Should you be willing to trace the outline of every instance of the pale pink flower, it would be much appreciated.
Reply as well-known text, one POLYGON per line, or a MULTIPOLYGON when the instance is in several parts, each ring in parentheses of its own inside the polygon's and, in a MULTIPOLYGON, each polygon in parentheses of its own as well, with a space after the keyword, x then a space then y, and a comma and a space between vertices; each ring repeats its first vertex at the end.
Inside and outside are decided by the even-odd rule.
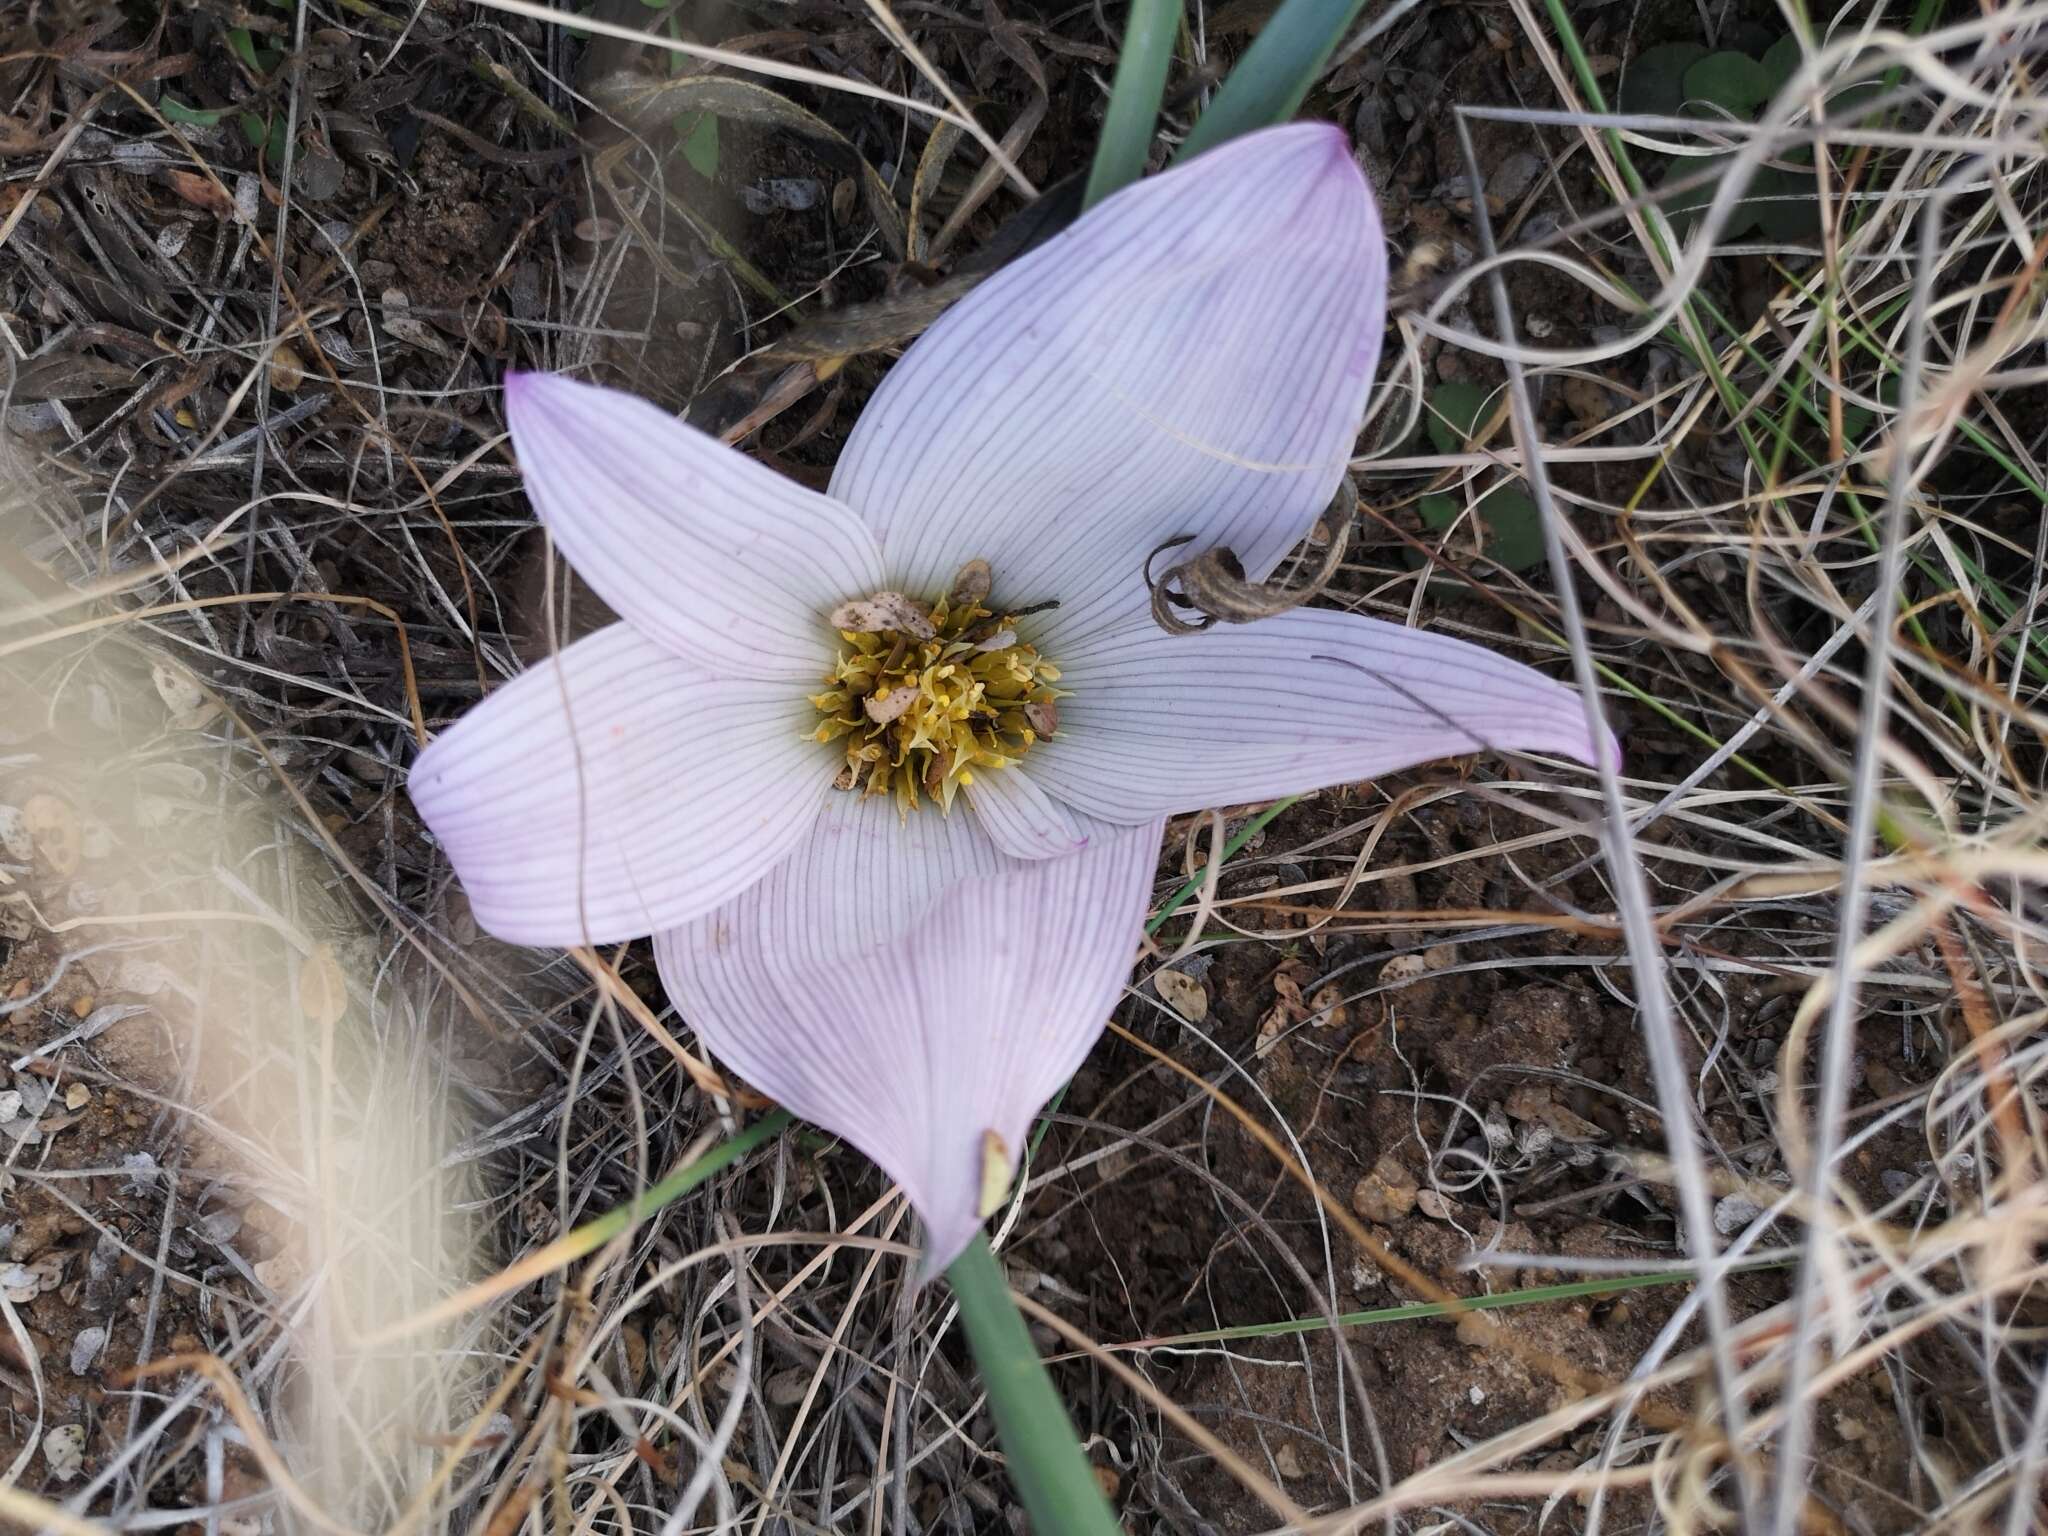
MULTIPOLYGON (((975 289, 893 367, 853 431, 825 496, 804 489, 635 398, 541 374, 507 379, 510 428, 532 501, 562 553, 623 619, 500 689, 420 755, 410 792, 491 933, 548 947, 652 935, 668 992, 714 1055, 800 1115, 852 1141, 901 1183, 926 1222, 928 1268, 957 1254, 1020 1157, 1032 1114, 1080 1064, 1128 979, 1167 815, 1369 778, 1485 745, 1592 760, 1592 739, 1576 693, 1476 645, 1323 609, 1173 638, 1151 619, 1142 567, 1163 541, 1193 535, 1177 556, 1227 546, 1253 580, 1267 577, 1330 502, 1351 451, 1381 345, 1386 264, 1376 206, 1340 132, 1302 124, 1252 134, 1121 192, 975 289), (870 729, 884 757, 904 749, 887 702, 839 664, 870 665, 827 617, 878 593, 908 594, 922 618, 972 561, 992 572, 993 594, 947 655, 1003 672, 1013 696, 906 760, 920 801, 833 787, 870 729), (821 744, 834 711, 862 729, 821 744)), ((958 673, 911 690, 933 720, 969 679, 958 673)), ((882 657, 929 659, 914 632, 869 641, 882 657)))

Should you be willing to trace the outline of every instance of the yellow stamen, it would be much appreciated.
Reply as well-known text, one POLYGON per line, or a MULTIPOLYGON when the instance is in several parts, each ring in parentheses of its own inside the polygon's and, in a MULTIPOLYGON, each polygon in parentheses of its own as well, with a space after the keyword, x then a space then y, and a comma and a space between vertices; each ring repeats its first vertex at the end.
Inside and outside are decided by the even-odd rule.
POLYGON ((827 718, 811 733, 821 742, 845 741, 846 763, 836 783, 872 794, 893 794, 903 812, 918 808, 928 796, 948 811, 959 788, 973 783, 975 772, 1010 767, 1050 732, 1041 724, 1056 719, 1059 670, 1017 637, 1014 618, 984 606, 988 574, 982 565, 980 582, 956 579, 953 590, 929 610, 896 592, 845 603, 833 616, 838 631, 841 644, 824 690, 809 700, 827 718))

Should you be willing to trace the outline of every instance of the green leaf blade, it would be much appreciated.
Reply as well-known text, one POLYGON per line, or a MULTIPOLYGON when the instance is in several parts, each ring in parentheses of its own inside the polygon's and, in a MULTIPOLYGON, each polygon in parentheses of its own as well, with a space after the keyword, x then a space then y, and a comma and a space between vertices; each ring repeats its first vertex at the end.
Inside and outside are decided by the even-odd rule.
POLYGON ((1341 39, 1363 7, 1364 0, 1285 0, 1229 75, 1176 154, 1176 162, 1184 161, 1232 138, 1291 119, 1341 39))
POLYGON ((1618 109, 1627 114, 1676 116, 1685 102, 1684 80, 1687 69, 1708 55, 1707 47, 1696 43, 1671 43, 1646 48, 1629 62, 1623 74, 1618 93, 1618 109))
POLYGON ((715 114, 705 111, 694 119, 678 118, 677 128, 683 137, 682 152, 687 163, 707 180, 715 179, 719 168, 720 148, 718 120, 715 114))
POLYGON ((1685 71, 1683 85, 1688 104, 1707 104, 1721 109, 1735 120, 1750 120, 1772 95, 1773 85, 1765 66, 1747 55, 1729 49, 1704 56, 1685 71))
POLYGON ((1428 436, 1438 452, 1446 454, 1461 452, 1478 428, 1490 393, 1478 384, 1455 380, 1438 385, 1430 395, 1425 425, 1428 436))
POLYGON ((1140 177, 1148 159, 1183 13, 1183 0, 1132 0, 1111 94, 1084 195, 1084 209, 1140 177))

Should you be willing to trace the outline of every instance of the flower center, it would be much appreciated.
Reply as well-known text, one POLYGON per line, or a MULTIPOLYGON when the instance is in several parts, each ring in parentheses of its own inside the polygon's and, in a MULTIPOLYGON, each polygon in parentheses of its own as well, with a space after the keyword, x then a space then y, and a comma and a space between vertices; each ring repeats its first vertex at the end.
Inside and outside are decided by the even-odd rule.
POLYGON ((842 604, 828 619, 842 642, 825 690, 810 699, 825 718, 813 733, 820 742, 844 741, 846 762, 835 782, 842 789, 894 795, 903 812, 918 808, 926 795, 948 811, 960 786, 971 783, 977 771, 1008 768, 1057 727, 1058 669, 1017 635, 1015 615, 987 606, 993 577, 986 561, 965 565, 944 597, 928 606, 901 593, 883 592, 842 604))

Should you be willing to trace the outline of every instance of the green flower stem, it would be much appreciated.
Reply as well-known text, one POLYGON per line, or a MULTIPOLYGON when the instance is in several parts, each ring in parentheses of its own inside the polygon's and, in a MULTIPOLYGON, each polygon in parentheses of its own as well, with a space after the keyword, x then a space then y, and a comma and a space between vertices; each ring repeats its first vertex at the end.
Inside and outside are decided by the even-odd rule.
POLYGON ((1146 164, 1183 15, 1183 0, 1132 0, 1109 103, 1085 191, 1084 209, 1141 177, 1146 164))
POLYGON ((1012 1298, 1003 1271, 979 1233, 946 1270, 996 1422, 1011 1481, 1023 1500, 1034 1531, 1049 1536, 1121 1536, 1121 1529, 1105 1499, 1068 1416, 1012 1298))

